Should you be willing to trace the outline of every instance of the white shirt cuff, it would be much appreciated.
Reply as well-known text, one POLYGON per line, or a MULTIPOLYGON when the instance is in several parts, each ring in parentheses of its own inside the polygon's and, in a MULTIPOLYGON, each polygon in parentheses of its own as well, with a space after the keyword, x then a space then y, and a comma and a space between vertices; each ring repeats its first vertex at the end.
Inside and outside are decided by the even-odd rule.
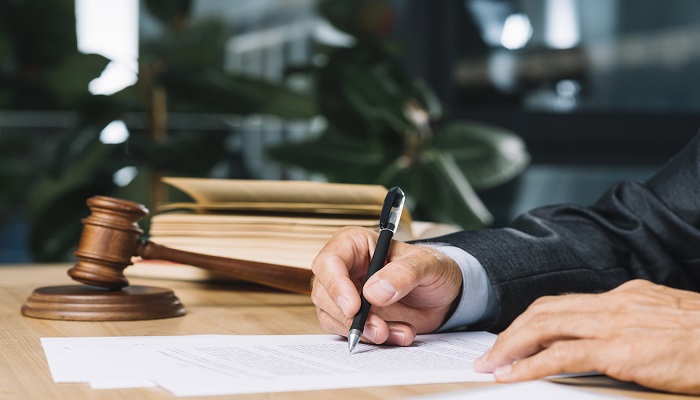
POLYGON ((469 325, 485 324, 496 319, 498 311, 498 301, 492 289, 484 268, 476 258, 464 250, 454 246, 443 244, 425 243, 421 245, 431 245, 451 258, 457 263, 462 272, 463 284, 461 297, 455 311, 436 332, 467 329, 469 325))

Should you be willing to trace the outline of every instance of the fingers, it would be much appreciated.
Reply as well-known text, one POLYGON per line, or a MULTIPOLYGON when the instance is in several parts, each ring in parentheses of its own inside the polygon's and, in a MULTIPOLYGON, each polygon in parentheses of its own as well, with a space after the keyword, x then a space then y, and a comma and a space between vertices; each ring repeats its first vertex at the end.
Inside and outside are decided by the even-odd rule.
MULTIPOLYGON (((338 231, 319 253, 313 262, 312 269, 315 274, 311 297, 316 307, 316 314, 322 328, 333 333, 346 336, 353 319, 360 306, 358 287, 364 279, 370 256, 378 236, 369 230, 358 228, 345 228, 338 231)), ((410 323, 386 321, 371 311, 364 326, 363 341, 381 344, 388 344, 405 346, 412 343, 416 334, 416 328, 410 323)), ((394 244, 405 244, 397 242, 394 244)))
MULTIPOLYGON (((390 329, 389 324, 374 314, 370 314, 367 318, 363 331, 362 341, 381 344, 387 341, 390 335, 390 329)), ((347 337, 352 320, 339 320, 333 315, 316 306, 316 313, 320 324, 323 329, 332 333, 347 337)))
MULTIPOLYGON (((639 325, 654 326, 662 322, 661 317, 674 317, 669 309, 674 308, 677 314, 682 314, 684 310, 700 310, 700 296, 694 292, 670 288, 642 280, 634 280, 623 284, 608 292, 597 294, 576 294, 556 296, 545 296, 534 302, 524 313, 514 320, 505 332, 513 332, 532 322, 533 318, 537 318, 544 314, 557 313, 617 313, 627 323, 635 323, 639 325), (661 316, 655 319, 650 319, 642 311, 647 310, 649 315, 657 314, 661 316), (663 313, 658 309, 664 309, 663 313)), ((615 318, 614 322, 620 322, 621 318, 615 318)))
POLYGON ((416 334, 416 329, 409 323, 394 321, 385 321, 374 314, 370 314, 367 319, 363 332, 362 341, 378 344, 402 346, 407 346, 411 344, 415 338, 416 334))
MULTIPOLYGON (((503 373, 514 369, 513 365, 528 365, 532 362, 546 361, 540 372, 531 372, 534 374, 545 373, 572 372, 566 362, 565 355, 560 353, 571 351, 567 357, 580 358, 578 342, 584 344, 594 340, 600 343, 611 343, 630 328, 659 329, 680 314, 674 309, 682 306, 678 299, 689 294, 642 281, 633 281, 606 293, 595 295, 570 295, 542 298, 534 303, 503 332, 499 336, 492 350, 475 362, 475 370, 483 372, 503 373), (663 303, 670 301, 672 305, 670 312, 660 308, 663 303), (555 360, 563 363, 556 368, 552 365, 555 360), (662 291, 651 296, 651 291, 662 291), (650 319, 649 315, 658 315, 650 319), (552 372, 548 369, 557 369, 552 372)), ((590 357, 601 354, 599 348, 590 357)))
POLYGON ((530 380, 562 373, 576 373, 596 371, 601 363, 600 354, 611 354, 605 348, 605 344, 597 340, 575 340, 571 341, 560 341, 530 357, 518 360, 517 362, 504 365, 494 370, 494 376, 498 382, 510 382, 530 380))
MULTIPOLYGON (((346 336, 353 321, 354 315, 350 317, 345 316, 336 304, 330 300, 323 287, 317 287, 312 293, 312 297, 319 297, 313 299, 316 306, 316 313, 321 327, 325 330, 339 335, 346 336)), ((363 340, 374 343, 382 343, 386 341, 389 336, 389 328, 387 323, 382 319, 371 312, 367 318, 363 331, 363 340)))
POLYGON ((347 329, 344 330, 336 327, 339 326, 345 328, 350 326, 353 316, 347 316, 339 306, 337 301, 333 301, 327 292, 325 287, 314 280, 314 286, 311 295, 313 303, 316 305, 317 315, 322 328, 328 331, 339 334, 347 335, 347 329), (323 314, 320 313, 322 310, 323 314))
MULTIPOLYGON (((385 321, 374 314, 370 314, 367 319, 363 331, 362 341, 378 344, 405 346, 412 344, 417 334, 416 329, 413 325, 403 322, 385 321)), ((318 319, 322 328, 332 333, 347 337, 350 323, 345 323, 336 319, 332 315, 317 307, 316 310, 318 319)))
POLYGON ((312 292, 312 299, 315 304, 335 316, 339 310, 346 317, 352 317, 359 310, 360 300, 358 289, 352 278, 358 280, 357 276, 361 276, 365 273, 368 264, 369 242, 373 237, 373 233, 368 230, 357 228, 344 228, 337 232, 318 254, 312 263, 312 270, 315 277, 312 292))
POLYGON ((613 313, 583 313, 561 312, 540 314, 532 318, 528 324, 516 329, 508 329, 500 334, 492 349, 475 363, 475 368, 481 372, 492 372, 501 367, 510 365, 515 361, 522 360, 561 342, 576 339, 609 338, 616 325, 612 321, 616 320, 613 313))
POLYGON ((348 336, 348 329, 343 322, 340 321, 322 309, 316 307, 316 314, 320 324, 321 328, 331 333, 343 336, 348 336))
MULTIPOLYGON (((386 321, 377 315, 371 312, 366 322, 363 333, 363 341, 372 343, 405 346, 411 345, 416 335, 416 329, 413 325, 403 322, 386 321)), ((355 315, 349 317, 344 314, 336 303, 332 301, 323 286, 314 282, 314 289, 312 293, 313 300, 316 305, 316 311, 317 317, 322 328, 327 331, 343 336, 347 336, 349 328, 355 315)))
MULTIPOLYGON (((497 382, 511 382, 529 380, 563 373, 598 372, 626 381, 633 381, 648 387, 671 391, 700 392, 699 385, 689 386, 682 382, 684 368, 678 365, 696 366, 697 357, 689 343, 694 342, 683 338, 694 336, 698 325, 690 312, 700 301, 700 294, 669 288, 643 281, 633 281, 600 295, 573 295, 545 298, 535 303, 505 331, 498 338, 493 348, 474 363, 475 370, 482 372, 493 372, 497 382)), ((696 382, 696 372, 690 372, 688 382, 696 382)))
POLYGON ((408 346, 412 344, 417 334, 416 328, 412 325, 408 323, 402 322, 389 322, 387 326, 388 326, 388 333, 386 341, 383 343, 386 344, 400 346, 408 346))
POLYGON ((346 228, 338 231, 317 256, 311 265, 315 275, 311 297, 317 308, 317 316, 323 328, 336 334, 346 335, 353 318, 360 308, 359 290, 363 290, 364 295, 372 305, 365 330, 365 339, 370 342, 406 345, 412 343, 417 332, 432 332, 444 321, 444 317, 458 294, 462 283, 461 271, 454 261, 438 250, 396 241, 392 242, 385 267, 363 283, 377 239, 377 234, 366 229, 356 228, 346 228))

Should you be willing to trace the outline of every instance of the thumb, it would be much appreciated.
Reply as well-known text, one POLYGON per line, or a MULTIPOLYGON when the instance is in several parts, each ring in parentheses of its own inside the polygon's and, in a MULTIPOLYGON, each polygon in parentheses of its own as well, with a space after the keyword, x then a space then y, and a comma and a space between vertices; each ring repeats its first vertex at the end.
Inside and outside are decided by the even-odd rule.
POLYGON ((406 262, 406 259, 389 262, 387 265, 368 279, 363 288, 363 294, 370 303, 377 306, 387 306, 395 303, 404 297, 420 284, 426 267, 421 267, 421 262, 406 262))

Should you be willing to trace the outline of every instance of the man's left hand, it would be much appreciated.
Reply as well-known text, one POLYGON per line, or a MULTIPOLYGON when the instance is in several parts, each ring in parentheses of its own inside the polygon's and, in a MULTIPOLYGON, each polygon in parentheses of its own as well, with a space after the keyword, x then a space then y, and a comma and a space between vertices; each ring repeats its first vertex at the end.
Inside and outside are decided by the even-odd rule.
POLYGON ((624 381, 632 381, 647 387, 672 392, 700 394, 700 298, 700 294, 653 284, 647 281, 635 280, 626 283, 611 291, 600 294, 580 294, 541 298, 534 303, 505 330, 499 336, 492 350, 475 362, 475 370, 482 372, 493 372, 498 381, 509 382, 528 380, 558 374, 596 371, 624 381))

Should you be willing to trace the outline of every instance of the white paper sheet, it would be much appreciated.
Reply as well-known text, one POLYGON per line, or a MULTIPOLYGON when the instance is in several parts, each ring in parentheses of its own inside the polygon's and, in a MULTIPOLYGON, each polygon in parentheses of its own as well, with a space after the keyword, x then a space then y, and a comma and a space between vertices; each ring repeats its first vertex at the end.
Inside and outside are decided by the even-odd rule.
POLYGON ((346 339, 331 335, 258 335, 252 336, 218 335, 156 337, 84 338, 43 338, 42 342, 55 381, 82 381, 91 383, 95 387, 125 387, 157 385, 179 396, 196 396, 380 386, 458 382, 493 381, 492 375, 473 372, 472 361, 491 347, 497 336, 483 332, 468 332, 418 336, 414 345, 407 347, 394 347, 359 344, 352 354, 348 353, 346 339))

